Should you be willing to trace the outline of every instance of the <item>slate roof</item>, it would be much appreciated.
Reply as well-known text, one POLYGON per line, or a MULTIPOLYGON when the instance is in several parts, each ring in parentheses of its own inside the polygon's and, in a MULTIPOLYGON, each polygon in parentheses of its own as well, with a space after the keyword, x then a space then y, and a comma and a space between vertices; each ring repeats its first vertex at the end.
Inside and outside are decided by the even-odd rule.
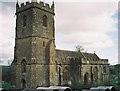
POLYGON ((79 58, 80 58, 82 57, 79 57, 83 55, 79 55, 79 53, 75 51, 61 50, 56 49, 56 60, 58 64, 79 64, 80 62, 79 58))
POLYGON ((83 54, 85 58, 94 59, 98 59, 96 60, 101 59, 94 53, 88 53, 82 52, 82 54, 83 54))
POLYGON ((63 50, 56 49, 56 58, 59 58, 57 59, 62 58, 69 58, 67 57, 76 58, 80 58, 78 57, 82 58, 86 58, 91 60, 92 59, 97 60, 101 59, 94 53, 80 52, 80 53, 75 51, 63 50))
POLYGON ((83 57, 83 55, 78 53, 79 52, 74 51, 62 50, 56 49, 56 57, 59 57, 57 58, 65 56, 63 57, 72 57, 76 58, 83 57))

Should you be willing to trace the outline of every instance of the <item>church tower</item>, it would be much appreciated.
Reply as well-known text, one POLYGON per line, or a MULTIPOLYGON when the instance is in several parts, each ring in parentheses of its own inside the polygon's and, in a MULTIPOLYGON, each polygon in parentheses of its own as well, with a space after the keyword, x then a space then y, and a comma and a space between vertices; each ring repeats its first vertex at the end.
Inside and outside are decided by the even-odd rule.
POLYGON ((55 64, 55 39, 54 19, 54 3, 50 6, 49 4, 41 2, 27 2, 24 4, 23 2, 20 6, 17 2, 16 7, 16 36, 15 41, 14 60, 12 64, 15 74, 15 84, 16 88, 35 88, 38 86, 49 86, 52 82, 50 77, 54 77, 50 75, 51 71, 49 70, 56 67, 54 66, 50 66, 50 64, 55 64))

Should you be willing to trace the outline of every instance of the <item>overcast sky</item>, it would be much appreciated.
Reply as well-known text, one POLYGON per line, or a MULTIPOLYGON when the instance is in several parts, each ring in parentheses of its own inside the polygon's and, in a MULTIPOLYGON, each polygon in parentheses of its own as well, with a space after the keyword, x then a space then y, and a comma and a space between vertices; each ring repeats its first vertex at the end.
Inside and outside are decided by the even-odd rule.
MULTIPOLYGON (((117 28, 118 21, 117 17, 118 11, 118 4, 117 0, 104 0, 104 2, 101 0, 89 0, 89 3, 88 0, 75 0, 77 1, 70 0, 66 0, 66 2, 58 0, 56 0, 55 3, 55 20, 56 48, 58 49, 71 50, 75 50, 75 46, 78 45, 82 45, 85 50, 85 51, 93 53, 95 51, 97 55, 101 58, 109 59, 109 63, 113 64, 117 64, 118 62, 118 26, 117 28)), ((15 29, 15 18, 16 20, 15 13, 15 2, 17 1, 11 0, 13 1, 10 0, 10 2, 5 2, 0 3, 0 52, 0 59, 5 61, 0 63, 3 64, 7 64, 7 61, 4 60, 11 60, 14 58, 14 49, 15 29)), ((51 4, 52 1, 48 0, 44 1, 47 2, 51 4)), ((24 1, 24 2, 27 0, 19 0, 19 2, 24 1)))

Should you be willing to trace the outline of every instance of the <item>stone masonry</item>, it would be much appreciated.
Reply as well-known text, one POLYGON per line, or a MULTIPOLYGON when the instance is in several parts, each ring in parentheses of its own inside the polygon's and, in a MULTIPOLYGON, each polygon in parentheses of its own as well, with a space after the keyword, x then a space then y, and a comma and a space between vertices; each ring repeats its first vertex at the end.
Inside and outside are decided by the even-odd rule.
POLYGON ((16 7, 16 36, 15 41, 14 56, 14 60, 11 66, 12 68, 12 78, 12 85, 13 85, 17 88, 35 88, 39 86, 40 86, 61 85, 74 87, 77 84, 85 84, 83 85, 90 84, 95 84, 106 83, 106 85, 109 81, 109 67, 108 69, 109 64, 107 59, 101 59, 94 53, 88 53, 72 51, 58 50, 55 45, 55 35, 54 14, 55 16, 54 9, 54 3, 50 6, 49 4, 41 2, 27 2, 24 4, 23 2, 20 6, 17 2, 16 7))

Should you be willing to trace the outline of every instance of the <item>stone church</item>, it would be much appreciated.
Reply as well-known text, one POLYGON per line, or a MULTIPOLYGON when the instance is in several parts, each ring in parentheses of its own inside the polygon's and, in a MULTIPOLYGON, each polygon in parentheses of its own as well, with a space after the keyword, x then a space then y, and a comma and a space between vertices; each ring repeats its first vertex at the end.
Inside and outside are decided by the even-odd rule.
POLYGON ((54 14, 55 16, 54 7, 54 3, 51 5, 44 3, 40 1, 41 2, 30 2, 22 3, 20 6, 19 3, 16 3, 16 36, 15 41, 14 56, 14 60, 11 66, 12 70, 11 75, 12 73, 12 85, 13 85, 17 88, 35 88, 39 86, 43 86, 58 85, 74 87, 77 84, 85 85, 94 84, 108 83, 109 81, 109 67, 108 69, 109 64, 107 59, 100 59, 96 54, 96 53, 79 52, 75 51, 69 51, 56 49, 55 42, 55 33, 54 14))

